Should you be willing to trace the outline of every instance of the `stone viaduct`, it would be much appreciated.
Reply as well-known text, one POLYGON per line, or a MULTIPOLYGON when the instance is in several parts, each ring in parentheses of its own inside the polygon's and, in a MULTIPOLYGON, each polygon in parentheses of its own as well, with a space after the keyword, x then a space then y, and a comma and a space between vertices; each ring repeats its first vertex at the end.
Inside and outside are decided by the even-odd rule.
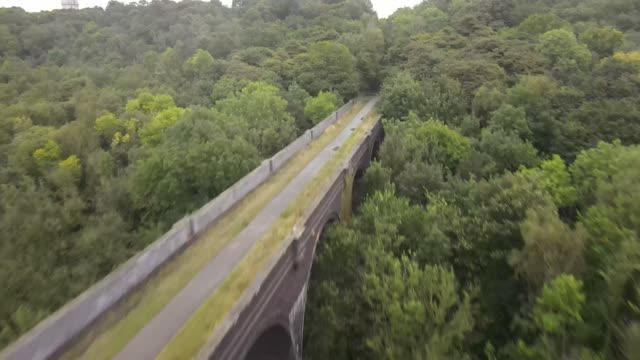
POLYGON ((321 197, 310 205, 303 228, 298 231, 265 274, 254 282, 254 291, 249 293, 236 307, 230 315, 226 325, 221 326, 215 339, 206 351, 209 359, 230 360, 242 359, 249 360, 302 360, 302 345, 304 317, 307 291, 317 246, 325 227, 330 224, 351 216, 350 212, 361 193, 362 175, 369 165, 383 138, 382 124, 379 120, 368 136, 362 141, 348 158, 339 172, 333 175, 333 180, 321 197))

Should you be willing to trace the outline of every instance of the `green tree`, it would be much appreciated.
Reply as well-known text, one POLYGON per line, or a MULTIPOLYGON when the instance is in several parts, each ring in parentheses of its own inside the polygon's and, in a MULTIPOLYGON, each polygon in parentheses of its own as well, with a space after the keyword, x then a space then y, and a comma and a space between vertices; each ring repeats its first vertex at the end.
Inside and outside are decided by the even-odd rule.
POLYGON ((537 166, 540 160, 536 149, 530 142, 524 141, 515 134, 501 130, 494 130, 486 129, 482 131, 480 140, 477 145, 481 151, 491 156, 496 165, 495 171, 499 173, 506 171, 516 171, 520 166, 531 167, 537 166))
POLYGON ((353 56, 347 47, 341 44, 330 41, 322 41, 309 45, 306 52, 294 57, 296 80, 299 84, 312 95, 316 95, 321 91, 334 91, 344 98, 351 98, 356 95, 360 87, 359 80, 359 76, 356 70, 356 65, 353 56))
POLYGON ((58 167, 67 175, 76 181, 78 180, 82 174, 82 167, 80 159, 76 155, 72 155, 67 158, 63 160, 58 163, 58 167))
POLYGON ((458 81, 445 76, 441 76, 431 81, 424 81, 422 94, 423 98, 423 105, 419 114, 423 117, 439 119, 449 125, 458 125, 466 114, 468 109, 467 105, 468 101, 464 93, 462 86, 458 81))
POLYGON ((631 63, 639 67, 640 67, 640 51, 633 51, 631 52, 616 52, 613 56, 614 59, 625 62, 631 63))
POLYGON ((53 164, 60 158, 61 152, 59 145, 53 140, 48 140, 44 147, 38 149, 33 152, 33 157, 38 165, 43 168, 53 164))
POLYGON ((263 156, 269 156, 274 154, 294 139, 296 132, 295 121, 291 115, 287 113, 287 101, 280 97, 278 88, 267 84, 258 82, 251 83, 246 87, 239 94, 218 102, 216 107, 221 112, 238 117, 247 123, 247 138, 251 144, 255 144, 263 156))
MULTIPOLYGON (((135 164, 130 181, 130 187, 135 205, 142 213, 144 218, 168 222, 178 219, 220 193, 259 164, 259 157, 255 147, 242 138, 227 138, 212 120, 207 119, 193 118, 188 121, 182 121, 168 131, 165 141, 148 151, 147 155, 135 164)), ((213 113, 214 120, 226 122, 231 121, 222 114, 213 113)))
POLYGON ((375 194, 363 204, 360 215, 356 216, 351 224, 331 228, 325 233, 326 237, 318 245, 317 258, 312 275, 307 314, 308 319, 323 325, 309 327, 305 337, 305 353, 320 358, 380 357, 380 342, 393 347, 394 353, 436 354, 456 354, 462 351, 456 347, 463 341, 461 337, 472 325, 473 320, 470 313, 470 295, 459 295, 460 288, 452 272, 438 265, 420 265, 423 261, 433 264, 445 261, 447 244, 442 244, 442 238, 432 231, 435 227, 432 216, 419 207, 410 205, 407 200, 397 197, 391 189, 375 194), (397 329, 408 335, 402 343, 394 343, 397 329), (423 294, 430 294, 442 302, 432 302, 423 294), (411 273, 411 281, 399 284, 406 275, 411 273), (420 254, 419 259, 414 260, 403 254, 420 254), (442 314, 456 312, 455 319, 442 314), (343 265, 339 268, 334 265, 338 263, 343 265), (429 341, 429 349, 424 341, 429 341))
POLYGON ((77 255, 75 246, 63 242, 69 233, 75 232, 82 228, 86 221, 86 206, 74 192, 61 192, 56 202, 52 192, 45 188, 38 188, 33 180, 25 177, 17 184, 3 184, 0 188, 0 195, 3 200, 0 206, 0 228, 5 236, 14 240, 3 244, 3 266, 0 270, 0 279, 4 285, 0 293, 5 300, 0 308, 2 319, 0 334, 3 344, 32 327, 47 314, 55 310, 91 283, 81 274, 73 274, 69 269, 61 270, 59 261, 65 262, 77 270, 75 261, 85 261, 77 255), (29 291, 29 286, 38 286, 43 290, 34 294, 29 291), (16 294, 30 294, 27 298, 16 294))
POLYGON ((504 104, 499 108, 491 113, 488 125, 488 128, 493 131, 502 131, 513 134, 524 140, 530 140, 532 137, 532 133, 528 125, 526 117, 526 111, 522 108, 517 108, 508 104, 504 104))
MULTIPOLYGON (((39 152, 43 155, 47 154, 46 148, 49 142, 53 137, 55 130, 49 127, 35 126, 31 126, 26 129, 15 134, 12 140, 7 146, 6 160, 8 165, 9 170, 19 173, 34 176, 39 175, 39 166, 34 157, 34 153, 38 150, 43 149, 39 152)), ((54 155, 60 151, 57 147, 57 143, 54 142, 48 146, 53 151, 54 155)))
POLYGON ((503 82, 506 78, 505 70, 497 63, 488 59, 477 60, 461 59, 454 59, 442 63, 442 71, 449 77, 458 81, 461 85, 467 100, 466 104, 470 106, 472 96, 482 85, 488 82, 503 82))
POLYGON ((480 118, 485 124, 488 120, 489 114, 496 110, 501 106, 505 99, 505 95, 498 84, 490 83, 488 84, 484 84, 475 92, 472 103, 472 114, 476 117, 480 118))
POLYGON ((385 167, 378 161, 373 161, 370 165, 365 174, 364 179, 363 186, 368 195, 385 190, 391 183, 391 170, 385 167))
POLYGON ((569 168, 573 181, 577 189, 580 201, 579 202, 583 207, 594 205, 598 200, 598 193, 603 187, 611 183, 612 179, 623 174, 637 165, 640 160, 638 153, 640 151, 637 146, 631 147, 625 147, 618 141, 611 143, 600 142, 597 147, 584 151, 578 155, 575 162, 569 168))
POLYGON ((18 55, 21 47, 20 41, 13 35, 8 25, 3 24, 0 28, 0 44, 0 55, 5 56, 18 55))
POLYGON ((214 69, 214 59, 212 55, 206 50, 198 49, 193 56, 186 61, 183 66, 184 70, 194 78, 198 78, 211 76, 214 69))
POLYGON ((305 109, 305 116, 311 120, 313 124, 316 124, 327 117, 327 116, 335 111, 338 107, 340 103, 337 97, 334 93, 330 92, 325 92, 321 91, 316 97, 311 98, 306 102, 305 109))
POLYGON ((590 278, 593 282, 588 285, 601 284, 602 278, 597 275, 608 267, 615 269, 615 258, 619 257, 623 259, 635 253, 634 247, 628 244, 640 230, 637 214, 640 212, 634 204, 637 198, 638 187, 634 179, 638 174, 638 165, 640 158, 637 146, 631 147, 625 147, 617 143, 612 144, 600 143, 597 148, 592 149, 582 152, 571 166, 570 171, 577 189, 580 196, 578 204, 583 214, 579 220, 589 234, 588 253, 588 259, 590 267, 590 278), (619 254, 626 251, 626 255, 619 254))
POLYGON ((616 29, 612 28, 591 27, 580 36, 580 41, 586 44, 590 50, 602 57, 610 56, 623 44, 624 38, 623 33, 616 29))
POLYGON ((212 91, 212 98, 214 102, 233 96, 242 91, 251 81, 245 80, 240 80, 227 76, 225 76, 214 84, 212 91))
POLYGON ((577 109, 569 115, 569 119, 580 125, 581 131, 579 139, 583 148, 595 146, 598 141, 602 141, 611 142, 616 140, 620 140, 625 144, 634 144, 640 141, 638 120, 640 119, 640 106, 634 101, 627 99, 592 101, 586 101, 577 109))
POLYGON ((587 69, 591 62, 591 54, 588 48, 584 45, 579 43, 574 33, 563 29, 551 30, 543 34, 540 38, 538 49, 555 65, 563 69, 572 69, 574 68, 587 69))
POLYGON ((584 321, 581 314, 585 301, 582 282, 569 275, 560 275, 544 286, 542 293, 536 300, 532 313, 533 321, 541 333, 539 342, 532 348, 520 341, 518 345, 518 354, 524 358, 540 359, 549 358, 565 358, 570 352, 570 346, 567 342, 578 324, 584 321))
POLYGON ((523 278, 536 290, 559 275, 564 274, 571 274, 578 277, 584 268, 584 249, 587 236, 583 228, 573 230, 559 219, 557 211, 552 208, 531 209, 527 214, 526 220, 522 223, 521 228, 524 245, 523 249, 514 253, 511 262, 514 266, 517 274, 523 278))
POLYGON ((312 124, 305 115, 304 111, 308 100, 312 97, 302 88, 298 84, 294 82, 289 87, 287 91, 282 96, 287 102, 287 110, 295 119, 296 123, 296 127, 299 133, 313 126, 312 124))
POLYGON ((139 134, 142 143, 149 146, 153 146, 157 145, 162 141, 165 131, 176 124, 184 115, 186 110, 178 107, 171 107, 173 108, 168 108, 156 114, 150 122, 146 124, 140 129, 139 134))
POLYGON ((95 121, 95 129, 97 133, 101 138, 106 143, 110 144, 115 134, 124 130, 123 122, 119 119, 113 114, 109 113, 99 117, 95 121))
POLYGON ((571 176, 564 161, 558 155, 554 155, 552 159, 543 161, 538 168, 530 169, 521 168, 519 173, 530 180, 538 183, 550 194, 553 199, 555 205, 559 208, 565 208, 574 206, 578 198, 578 193, 576 188, 573 184, 571 176))
POLYGON ((551 12, 544 13, 541 13, 530 15, 516 28, 519 32, 524 33, 529 36, 538 36, 552 30, 566 28, 570 28, 571 24, 565 20, 561 19, 555 14, 551 12))
POLYGON ((371 334, 366 339, 367 346, 371 349, 372 358, 389 358, 393 359, 410 358, 432 359, 451 358, 461 359, 467 356, 464 349, 465 338, 472 330, 474 323, 471 308, 471 297, 466 293, 459 295, 459 287, 453 273, 440 267, 427 266, 423 268, 406 257, 396 258, 382 255, 371 264, 376 268, 369 274, 365 275, 363 293, 372 312, 371 334))
POLYGON ((555 80, 546 76, 523 76, 518 80, 517 84, 508 91, 507 99, 508 103, 516 107, 520 107, 525 109, 528 125, 533 134, 533 138, 532 142, 536 148, 543 152, 548 152, 553 142, 555 136, 554 132, 557 122, 554 115, 554 109, 551 100, 555 98, 559 91, 559 85, 555 80))
POLYGON ((521 225, 530 209, 553 206, 546 192, 533 183, 509 173, 502 176, 483 181, 451 181, 448 190, 440 192, 444 203, 437 211, 444 217, 440 225, 443 232, 450 235, 452 242, 452 255, 451 261, 457 277, 461 282, 477 284, 480 292, 478 299, 483 316, 491 321, 477 323, 477 331, 483 337, 478 339, 482 347, 488 339, 498 346, 513 340, 514 336, 511 326, 515 316, 521 312, 523 295, 527 289, 521 280, 517 278, 509 262, 512 251, 521 249, 524 243, 522 238, 521 225))
POLYGON ((377 192, 370 196, 361 207, 360 216, 354 219, 353 228, 365 237, 376 238, 376 245, 397 256, 401 256, 405 254, 411 254, 412 258, 420 264, 441 265, 446 264, 451 252, 451 243, 440 228, 438 206, 426 209, 422 206, 411 204, 408 199, 397 195, 394 187, 385 187, 382 192, 377 192))
POLYGON ((368 90, 373 91, 379 89, 383 74, 383 62, 385 42, 383 31, 375 23, 370 23, 365 26, 361 33, 343 35, 340 41, 346 45, 354 56, 356 60, 356 68, 361 76, 362 88, 368 90))
POLYGON ((435 191, 441 187, 446 173, 454 171, 459 163, 471 149, 471 142, 452 128, 434 120, 423 122, 411 113, 405 122, 389 121, 385 124, 386 138, 380 150, 380 160, 383 165, 391 169, 392 179, 397 185, 400 193, 417 201, 424 201, 425 189, 435 191))
POLYGON ((417 113, 421 112, 425 100, 422 88, 418 82, 414 80, 410 74, 405 72, 399 72, 386 79, 382 87, 379 106, 383 115, 387 118, 392 119, 401 119, 405 117, 412 111, 417 113))
POLYGON ((445 27, 448 23, 448 15, 439 9, 434 7, 428 7, 420 12, 420 16, 424 19, 424 23, 427 27, 427 32, 435 32, 440 30, 445 27))
POLYGON ((126 112, 131 113, 140 112, 146 115, 154 115, 166 110, 177 107, 172 97, 168 95, 154 95, 148 92, 143 92, 138 95, 138 97, 127 102, 126 107, 126 112))

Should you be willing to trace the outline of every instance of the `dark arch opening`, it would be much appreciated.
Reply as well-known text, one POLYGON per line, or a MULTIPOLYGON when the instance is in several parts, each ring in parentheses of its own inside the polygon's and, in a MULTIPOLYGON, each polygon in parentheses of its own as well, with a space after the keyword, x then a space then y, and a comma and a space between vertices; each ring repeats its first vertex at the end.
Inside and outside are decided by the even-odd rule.
POLYGON ((371 158, 372 162, 374 160, 378 160, 378 158, 380 147, 385 137, 384 129, 382 129, 379 136, 378 136, 374 142, 372 149, 371 158))
POLYGON ((318 302, 322 300, 317 295, 315 283, 322 280, 322 275, 316 271, 316 266, 318 255, 323 253, 323 250, 326 246, 327 231, 340 222, 340 216, 336 213, 331 213, 318 232, 315 248, 313 252, 313 258, 309 272, 309 280, 307 283, 307 295, 306 304, 304 310, 302 338, 302 353, 304 354, 305 350, 305 346, 309 337, 308 329, 314 329, 314 319, 309 317, 309 305, 314 306, 313 301, 318 302))
POLYGON ((364 179, 365 169, 358 169, 354 177, 352 191, 351 201, 351 205, 352 213, 355 214, 357 213, 365 195, 364 183, 364 179))
POLYGON ((307 296, 303 322, 303 338, 302 343, 303 353, 304 355, 306 344, 310 334, 306 329, 312 329, 314 319, 309 317, 309 311, 310 307, 315 306, 313 302, 321 302, 314 290, 318 290, 314 285, 315 283, 322 280, 322 275, 316 271, 316 261, 318 254, 322 253, 326 243, 325 239, 327 235, 327 231, 334 225, 338 224, 340 221, 340 216, 336 213, 332 213, 327 219, 322 227, 319 231, 309 276, 309 280, 307 284, 307 296))
POLYGON ((318 235, 318 241, 316 245, 316 250, 314 253, 314 260, 317 253, 318 249, 321 245, 320 246, 321 241, 324 237, 326 232, 331 226, 340 222, 340 218, 338 214, 334 213, 332 213, 327 219, 321 229, 318 235))
POLYGON ((293 360, 293 345, 289 333, 281 325, 276 325, 264 331, 252 346, 245 358, 245 360, 293 360))

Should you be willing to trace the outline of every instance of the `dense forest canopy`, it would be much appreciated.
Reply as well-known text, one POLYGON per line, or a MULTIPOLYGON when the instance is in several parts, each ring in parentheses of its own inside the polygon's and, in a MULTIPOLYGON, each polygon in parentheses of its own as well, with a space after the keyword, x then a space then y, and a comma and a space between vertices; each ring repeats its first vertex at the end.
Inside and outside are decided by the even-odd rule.
POLYGON ((123 4, 112 0, 106 8, 28 13, 18 8, 0 8, 0 231, 2 235, 0 257, 0 346, 8 343, 149 244, 183 216, 206 203, 352 97, 363 91, 375 91, 382 80, 383 32, 368 0, 353 0, 336 2, 285 0, 237 1, 231 9, 216 1, 163 1, 123 4))
POLYGON ((638 359, 640 355, 640 205, 640 2, 624 0, 602 1, 432 0, 411 9, 402 9, 380 23, 385 38, 384 73, 380 109, 385 118, 386 137, 376 161, 365 175, 367 197, 354 221, 334 227, 320 244, 312 275, 305 331, 305 355, 311 359, 638 359))
POLYGON ((0 269, 0 345, 7 344, 144 247, 183 216, 205 203, 357 93, 379 91, 387 139, 364 179, 367 197, 352 222, 333 227, 319 246, 310 286, 305 329, 305 357, 314 359, 635 359, 640 353, 640 180, 640 2, 633 0, 433 0, 399 11, 387 19, 378 19, 368 0, 235 0, 231 9, 214 2, 162 0, 127 4, 110 2, 106 9, 28 13, 16 8, 0 9, 0 269))

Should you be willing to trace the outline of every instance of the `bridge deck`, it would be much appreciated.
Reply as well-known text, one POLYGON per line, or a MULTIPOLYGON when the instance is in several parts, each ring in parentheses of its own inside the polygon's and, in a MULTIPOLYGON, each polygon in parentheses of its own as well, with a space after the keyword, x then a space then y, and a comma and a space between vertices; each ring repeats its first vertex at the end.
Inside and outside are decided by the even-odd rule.
MULTIPOLYGON (((296 168, 291 166, 286 166, 273 182, 263 185, 267 189, 260 189, 255 196, 262 196, 253 208, 243 208, 250 213, 240 224, 220 222, 203 235, 204 239, 227 238, 232 241, 216 241, 212 246, 199 248, 210 255, 202 266, 182 269, 184 273, 190 273, 189 281, 181 290, 169 281, 155 285, 154 291, 142 288, 143 294, 139 295, 132 310, 124 310, 125 317, 119 322, 86 341, 92 341, 88 347, 82 346, 86 351, 71 351, 67 357, 78 357, 95 359, 108 358, 127 359, 152 359, 158 355, 211 294, 215 292, 223 281, 249 251, 270 229, 300 192, 305 189, 332 156, 335 149, 344 143, 350 136, 353 128, 358 127, 363 118, 372 110, 375 101, 371 101, 350 121, 343 119, 337 125, 337 135, 329 132, 329 138, 321 138, 311 146, 323 146, 316 150, 299 156, 309 158, 296 168), (167 297, 166 301, 154 301, 153 295, 160 297, 167 297)), ((171 271, 171 264, 160 273, 171 271)), ((187 256, 194 249, 189 249, 181 257, 187 256)), ((197 248, 198 242, 191 248, 197 248)))

